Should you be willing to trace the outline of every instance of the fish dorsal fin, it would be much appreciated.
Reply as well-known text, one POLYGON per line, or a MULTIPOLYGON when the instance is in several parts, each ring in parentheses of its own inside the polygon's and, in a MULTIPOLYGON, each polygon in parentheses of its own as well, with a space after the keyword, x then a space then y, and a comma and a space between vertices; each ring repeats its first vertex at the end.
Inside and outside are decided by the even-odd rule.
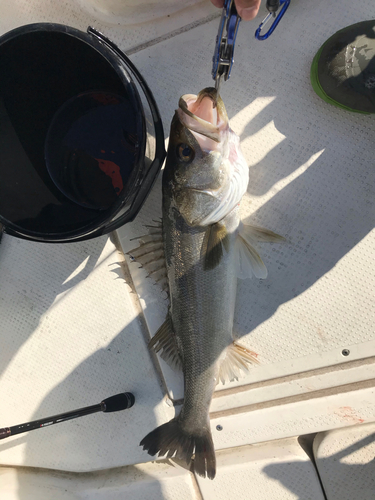
POLYGON ((219 379, 224 385, 226 381, 230 382, 244 376, 244 372, 249 371, 251 365, 259 364, 256 353, 247 349, 237 342, 234 342, 227 347, 222 359, 219 371, 219 379))
POLYGON ((207 229, 202 246, 202 250, 203 266, 205 271, 213 269, 219 264, 223 256, 223 249, 225 249, 228 253, 229 249, 229 236, 226 229, 225 224, 217 223, 212 225, 207 229))
POLYGON ((164 247, 162 229, 162 223, 156 220, 154 226, 146 226, 149 230, 148 234, 134 239, 138 239, 139 243, 139 246, 127 252, 131 259, 139 263, 147 272, 149 277, 161 286, 164 291, 169 292, 165 259, 164 247))
POLYGON ((259 254, 253 246, 256 241, 265 242, 272 242, 279 243, 285 241, 285 238, 269 230, 260 227, 248 225, 240 223, 239 230, 236 240, 236 259, 237 277, 241 279, 251 278, 253 274, 256 278, 263 279, 267 278, 267 270, 265 265, 259 254))
POLYGON ((168 363, 168 365, 177 370, 182 370, 182 362, 180 354, 178 348, 175 334, 174 333, 171 319, 169 313, 165 321, 158 330, 154 337, 151 340, 149 344, 149 348, 152 349, 161 356, 162 359, 168 363))

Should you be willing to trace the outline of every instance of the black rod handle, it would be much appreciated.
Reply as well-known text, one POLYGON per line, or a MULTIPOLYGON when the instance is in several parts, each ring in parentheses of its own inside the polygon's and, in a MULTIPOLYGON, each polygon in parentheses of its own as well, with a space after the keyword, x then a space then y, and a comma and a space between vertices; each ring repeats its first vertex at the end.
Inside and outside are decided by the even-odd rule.
POLYGON ((73 411, 64 413, 41 419, 30 422, 17 425, 10 427, 11 435, 14 435, 48 426, 59 423, 82 416, 101 411, 101 404, 97 404, 89 407, 80 409, 73 411))
POLYGON ((106 412, 112 412, 121 411, 125 409, 130 408, 134 405, 135 399, 133 393, 122 393, 109 397, 98 404, 76 410, 41 419, 26 423, 4 428, 0 428, 0 440, 18 434, 32 430, 38 429, 90 414, 101 411, 106 412))

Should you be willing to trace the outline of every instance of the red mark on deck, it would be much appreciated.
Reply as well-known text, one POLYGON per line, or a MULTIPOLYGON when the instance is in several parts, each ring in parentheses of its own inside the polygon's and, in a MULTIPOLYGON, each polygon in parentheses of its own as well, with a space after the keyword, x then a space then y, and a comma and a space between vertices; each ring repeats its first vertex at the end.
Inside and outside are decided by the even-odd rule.
POLYGON ((334 413, 342 419, 350 423, 355 424, 360 424, 364 422, 365 420, 359 417, 356 412, 352 407, 348 406, 338 407, 338 411, 334 412, 334 413))

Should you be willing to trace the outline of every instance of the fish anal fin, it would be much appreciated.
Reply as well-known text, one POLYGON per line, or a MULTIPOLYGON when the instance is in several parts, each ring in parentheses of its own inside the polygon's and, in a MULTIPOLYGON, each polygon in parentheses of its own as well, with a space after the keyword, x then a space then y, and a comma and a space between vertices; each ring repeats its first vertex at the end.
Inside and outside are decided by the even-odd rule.
POLYGON ((172 324, 169 314, 168 316, 164 323, 163 323, 149 343, 149 348, 154 350, 157 354, 158 352, 160 356, 171 368, 178 370, 182 370, 182 362, 174 332, 173 331, 172 324))
POLYGON ((226 350, 219 369, 219 379, 224 385, 226 381, 237 380, 244 375, 242 372, 248 372, 252 364, 259 364, 256 353, 246 348, 237 342, 233 342, 226 350))
POLYGON ((217 223, 212 225, 207 229, 204 239, 202 247, 202 257, 204 260, 203 266, 205 271, 214 269, 220 262, 223 256, 223 249, 225 249, 228 253, 229 249, 229 236, 226 229, 225 224, 217 223))

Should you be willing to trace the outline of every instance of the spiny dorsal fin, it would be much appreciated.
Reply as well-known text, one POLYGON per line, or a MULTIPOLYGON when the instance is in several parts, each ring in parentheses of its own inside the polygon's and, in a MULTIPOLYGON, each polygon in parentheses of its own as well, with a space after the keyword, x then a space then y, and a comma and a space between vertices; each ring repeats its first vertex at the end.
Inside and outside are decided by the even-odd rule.
POLYGON ((162 223, 158 221, 154 221, 156 225, 150 226, 146 226, 148 229, 148 234, 132 239, 139 239, 139 246, 127 252, 131 259, 139 263, 147 272, 149 277, 161 286, 164 291, 169 292, 163 239, 162 227, 162 223))
POLYGON ((245 374, 241 372, 247 372, 252 364, 259 364, 256 353, 249 350, 236 342, 233 342, 226 350, 220 366, 219 375, 219 379, 224 385, 226 381, 236 380, 245 374))
POLYGON ((279 243, 285 241, 285 238, 269 230, 260 227, 247 225, 240 223, 239 230, 236 240, 237 258, 236 266, 237 268, 237 277, 241 279, 251 278, 253 274, 256 278, 263 279, 267 278, 267 270, 265 265, 259 254, 253 246, 256 241, 265 242, 270 242, 279 243))
POLYGON ((179 353, 176 338, 172 326, 172 322, 168 313, 167 318, 158 330, 154 337, 151 340, 149 344, 149 348, 152 349, 161 356, 161 358, 169 364, 173 369, 177 369, 182 370, 182 362, 181 357, 179 353))
POLYGON ((226 225, 219 223, 211 225, 207 230, 204 239, 202 247, 202 257, 204 260, 204 269, 205 271, 213 269, 219 264, 223 256, 223 247, 228 253, 229 247, 229 236, 226 229, 226 225))

